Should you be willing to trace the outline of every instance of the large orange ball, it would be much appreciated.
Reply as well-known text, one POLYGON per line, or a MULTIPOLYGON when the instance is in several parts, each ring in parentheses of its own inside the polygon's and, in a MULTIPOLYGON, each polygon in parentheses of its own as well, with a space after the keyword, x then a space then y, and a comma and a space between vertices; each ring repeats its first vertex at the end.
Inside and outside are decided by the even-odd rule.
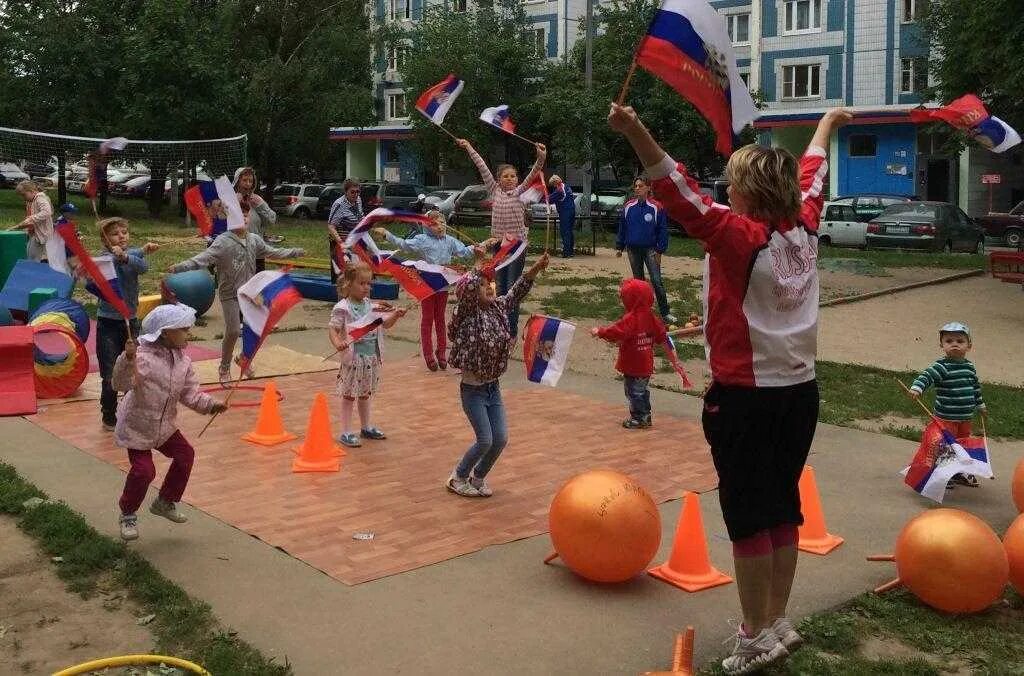
POLYGON ((1021 459, 1016 466, 1012 479, 1011 486, 1012 496, 1019 513, 1024 513, 1024 459, 1021 459))
POLYGON ((943 508, 926 511, 908 522, 897 538, 895 558, 899 577, 903 584, 923 602, 939 610, 954 613, 969 613, 984 610, 1001 596, 1008 580, 1009 568, 1006 552, 994 531, 982 519, 961 510, 943 508))
POLYGON ((1020 594, 1024 595, 1024 513, 1012 523, 1004 536, 1003 543, 1009 563, 1009 582, 1020 594))
POLYGON ((624 474, 610 470, 596 470, 581 474, 569 480, 554 497, 549 512, 550 535, 555 549, 564 563, 581 577, 598 582, 622 582, 644 571, 658 550, 661 538, 661 519, 653 499, 636 481, 624 474))

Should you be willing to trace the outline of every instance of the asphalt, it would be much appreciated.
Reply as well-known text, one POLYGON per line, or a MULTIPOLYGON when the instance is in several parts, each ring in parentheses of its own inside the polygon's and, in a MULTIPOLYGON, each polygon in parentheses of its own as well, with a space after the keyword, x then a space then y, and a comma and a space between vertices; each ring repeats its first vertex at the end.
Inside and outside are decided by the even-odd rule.
MULTIPOLYGON (((265 654, 290 663, 296 674, 444 674, 467 670, 490 674, 631 674, 669 666, 674 633, 689 624, 696 628, 696 658, 699 663, 724 652, 738 609, 735 584, 689 595, 646 575, 621 585, 601 586, 585 582, 560 565, 541 564, 551 545, 546 534, 487 549, 416 570, 350 587, 203 512, 186 507, 191 522, 184 526, 147 522, 145 537, 130 545, 188 593, 210 604, 217 616, 265 654)), ((815 468, 829 531, 845 538, 845 543, 828 556, 801 555, 790 611, 797 618, 834 606, 891 578, 893 564, 865 562, 865 555, 889 552, 903 523, 931 505, 904 487, 897 473, 913 452, 916 444, 889 436, 819 424, 810 462, 815 468)), ((116 538, 117 500, 125 476, 120 470, 76 449, 21 418, 0 419, 0 458, 49 494, 65 501, 102 532, 116 538)), ((992 444, 998 478, 975 490, 955 490, 944 506, 967 509, 988 521, 1000 534, 1016 515, 1008 483, 1013 466, 1024 454, 1024 444, 992 444)), ((701 499, 712 564, 731 575, 731 553, 714 491, 701 499)), ((558 387, 600 400, 620 402, 621 387, 610 379, 567 373, 558 387)), ((654 390, 654 410, 696 420, 701 406, 697 398, 654 390)), ((321 331, 275 334, 276 343, 312 353, 324 352, 326 343, 321 331)), ((678 500, 660 505, 664 536, 655 564, 668 558, 680 505, 678 500)), ((513 365, 502 384, 508 388, 526 386, 519 366, 513 365)), ((413 353, 417 346, 393 340, 392 353, 413 353)))

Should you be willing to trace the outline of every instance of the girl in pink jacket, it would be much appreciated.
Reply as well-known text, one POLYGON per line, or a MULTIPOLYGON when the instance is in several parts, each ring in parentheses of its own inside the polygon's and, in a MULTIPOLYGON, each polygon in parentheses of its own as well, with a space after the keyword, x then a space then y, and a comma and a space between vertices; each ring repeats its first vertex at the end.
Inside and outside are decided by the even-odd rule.
POLYGON ((118 406, 115 443, 127 449, 131 465, 119 503, 121 536, 125 541, 138 539, 137 512, 155 475, 152 448, 173 460, 157 497, 150 506, 150 512, 176 523, 184 523, 188 519, 176 509, 189 479, 195 452, 178 429, 176 422, 178 402, 200 413, 206 414, 224 412, 228 406, 201 392, 189 358, 185 353, 189 330, 195 321, 195 310, 183 304, 157 306, 142 322, 138 348, 130 338, 113 368, 112 383, 117 392, 127 392, 118 406))

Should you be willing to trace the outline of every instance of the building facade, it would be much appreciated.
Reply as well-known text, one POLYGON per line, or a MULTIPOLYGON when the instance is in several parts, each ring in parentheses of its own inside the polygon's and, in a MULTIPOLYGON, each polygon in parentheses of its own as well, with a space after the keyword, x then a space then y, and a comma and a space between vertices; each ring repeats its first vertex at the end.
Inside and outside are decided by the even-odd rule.
POLYGON ((741 71, 752 91, 761 93, 765 111, 755 124, 761 141, 802 153, 821 115, 829 108, 843 105, 856 111, 855 122, 839 130, 831 139, 829 196, 870 191, 917 196, 926 199, 956 202, 971 215, 988 212, 989 190, 980 181, 981 174, 998 173, 1004 177, 993 198, 994 207, 1009 207, 1023 178, 1018 155, 1000 156, 974 147, 957 155, 945 154, 940 140, 910 122, 907 111, 923 103, 921 92, 928 86, 927 47, 919 20, 924 0, 711 0, 711 4, 725 17, 741 71))

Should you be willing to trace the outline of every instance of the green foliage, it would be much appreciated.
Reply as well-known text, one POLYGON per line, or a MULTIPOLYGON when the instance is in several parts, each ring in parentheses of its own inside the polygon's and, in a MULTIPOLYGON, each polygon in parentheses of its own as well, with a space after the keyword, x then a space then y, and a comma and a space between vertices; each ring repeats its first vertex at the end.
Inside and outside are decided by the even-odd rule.
MULTIPOLYGON (((522 4, 514 0, 498 0, 492 8, 482 7, 466 12, 454 12, 442 6, 427 7, 422 19, 406 31, 399 26, 386 26, 377 36, 378 50, 382 53, 395 44, 408 44, 408 51, 402 71, 403 81, 410 107, 419 95, 451 72, 467 83, 457 102, 445 118, 445 128, 457 136, 470 140, 483 157, 488 157, 497 150, 508 161, 522 168, 533 162, 535 151, 529 144, 492 129, 477 119, 484 108, 501 104, 509 105, 514 119, 528 137, 535 130, 526 105, 538 91, 541 60, 535 52, 522 4)), ((450 137, 412 109, 409 119, 415 130, 413 145, 427 166, 471 166, 465 153, 456 147, 450 137)))

